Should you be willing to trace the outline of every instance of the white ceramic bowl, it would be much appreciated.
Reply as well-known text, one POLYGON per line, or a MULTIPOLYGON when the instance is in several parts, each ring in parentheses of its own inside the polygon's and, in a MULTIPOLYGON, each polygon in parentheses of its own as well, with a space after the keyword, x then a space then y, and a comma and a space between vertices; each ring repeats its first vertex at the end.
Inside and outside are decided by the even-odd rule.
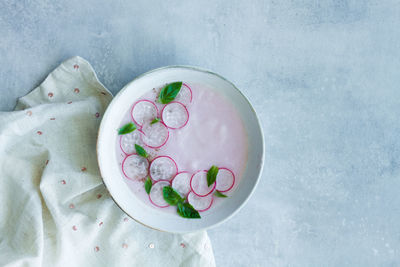
POLYGON ((159 230, 177 233, 191 232, 206 229, 224 222, 235 214, 246 202, 253 192, 260 178, 264 159, 264 144, 261 126, 256 114, 248 100, 233 84, 224 78, 212 72, 193 67, 183 66, 169 66, 150 71, 138 77, 124 87, 114 98, 108 107, 104 115, 100 126, 97 143, 97 154, 99 167, 104 183, 117 205, 128 215, 137 221, 149 227, 159 230), (201 83, 225 95, 234 104, 242 118, 247 130, 249 142, 248 154, 248 160, 244 175, 234 194, 224 201, 213 211, 203 215, 201 219, 188 219, 182 218, 176 214, 164 212, 145 204, 131 192, 120 173, 115 150, 115 141, 117 137, 117 130, 125 113, 135 101, 151 88, 158 87, 178 80, 188 83, 201 83))

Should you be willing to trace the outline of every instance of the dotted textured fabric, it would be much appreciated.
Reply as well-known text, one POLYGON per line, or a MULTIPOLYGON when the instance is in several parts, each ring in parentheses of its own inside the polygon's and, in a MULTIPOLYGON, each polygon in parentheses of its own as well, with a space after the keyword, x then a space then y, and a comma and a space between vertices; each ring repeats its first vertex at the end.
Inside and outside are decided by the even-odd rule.
POLYGON ((98 80, 90 64, 80 57, 74 57, 64 62, 51 73, 40 86, 27 95, 19 99, 15 111, 0 113, 0 219, 0 266, 181 266, 215 266, 211 245, 206 232, 180 235, 160 232, 141 225, 126 216, 112 201, 100 178, 96 157, 97 130, 103 114, 112 96, 98 80))

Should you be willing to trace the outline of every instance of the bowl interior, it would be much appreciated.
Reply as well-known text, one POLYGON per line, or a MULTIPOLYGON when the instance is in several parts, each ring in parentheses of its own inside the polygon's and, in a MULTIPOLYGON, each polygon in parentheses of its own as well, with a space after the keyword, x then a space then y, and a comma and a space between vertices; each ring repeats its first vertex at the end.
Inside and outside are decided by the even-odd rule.
POLYGON ((103 117, 100 127, 97 144, 98 163, 105 184, 114 200, 122 210, 134 219, 143 224, 152 228, 169 232, 181 233, 202 230, 218 224, 229 218, 240 209, 252 193, 259 179, 262 169, 264 153, 263 135, 260 124, 255 112, 248 101, 234 85, 220 76, 211 72, 192 67, 176 66, 170 66, 148 72, 140 76, 125 86, 112 101, 103 117), (117 130, 124 115, 134 102, 151 88, 156 87, 182 79, 186 83, 200 83, 219 92, 226 97, 234 104, 243 120, 248 136, 248 160, 242 180, 234 193, 216 209, 209 212, 200 219, 185 219, 173 214, 163 212, 144 203, 131 192, 120 173, 115 150, 115 141, 117 137, 117 130))

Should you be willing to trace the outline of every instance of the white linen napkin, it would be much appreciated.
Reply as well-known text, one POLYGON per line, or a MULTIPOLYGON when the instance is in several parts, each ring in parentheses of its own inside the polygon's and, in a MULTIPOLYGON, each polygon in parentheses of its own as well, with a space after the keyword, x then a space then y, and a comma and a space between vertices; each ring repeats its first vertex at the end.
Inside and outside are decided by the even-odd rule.
POLYGON ((80 57, 74 57, 64 62, 51 73, 42 84, 27 95, 19 99, 14 112, 0 112, 0 266, 215 266, 212 248, 206 232, 180 235, 161 232, 150 229, 134 221, 122 212, 111 199, 101 180, 96 160, 96 141, 98 127, 103 114, 112 97, 110 93, 98 80, 90 64, 80 57))

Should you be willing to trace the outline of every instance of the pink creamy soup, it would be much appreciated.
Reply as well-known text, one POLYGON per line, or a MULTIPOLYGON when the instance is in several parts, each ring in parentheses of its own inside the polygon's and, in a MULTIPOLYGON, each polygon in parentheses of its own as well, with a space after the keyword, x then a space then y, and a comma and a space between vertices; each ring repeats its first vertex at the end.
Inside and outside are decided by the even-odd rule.
POLYGON ((210 212, 223 201, 229 201, 229 197, 233 194, 240 183, 246 166, 248 154, 248 145, 247 134, 240 116, 231 102, 221 94, 200 84, 184 84, 179 94, 175 99, 178 103, 164 105, 156 102, 161 88, 150 90, 137 101, 134 101, 121 122, 120 128, 130 122, 134 122, 139 129, 129 136, 119 135, 116 141, 116 151, 121 171, 121 175, 135 196, 154 208, 167 212, 176 213, 176 207, 170 206, 162 199, 162 187, 169 185, 175 189, 202 214, 210 212), (219 170, 216 182, 209 187, 205 186, 207 170, 213 165, 217 166, 219 170), (135 142, 144 148, 149 155, 147 161, 137 156, 129 156, 137 151, 133 148, 135 142), (147 177, 151 177, 153 185, 150 197, 145 190, 144 183, 147 177), (226 198, 218 197, 217 190, 227 196, 226 198), (132 169, 139 160, 140 170, 132 169), (155 118, 159 118, 160 122, 150 123, 155 118), (155 139, 145 139, 154 133, 155 139), (141 113, 145 118, 141 120, 141 113), (148 172, 146 176, 146 167, 148 172))

